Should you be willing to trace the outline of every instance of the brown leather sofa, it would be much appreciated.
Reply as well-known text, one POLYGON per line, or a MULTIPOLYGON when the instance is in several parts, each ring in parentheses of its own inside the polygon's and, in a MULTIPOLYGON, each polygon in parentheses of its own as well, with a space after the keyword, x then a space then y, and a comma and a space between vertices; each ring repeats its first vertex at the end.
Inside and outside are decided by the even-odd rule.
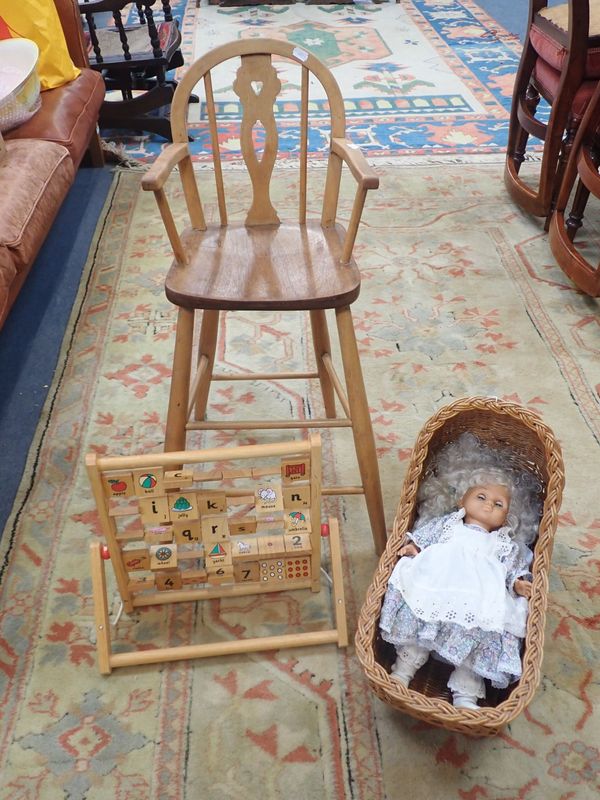
POLYGON ((42 107, 29 121, 4 134, 7 157, 0 167, 0 328, 3 323, 74 179, 77 170, 87 150, 93 166, 103 165, 102 151, 97 130, 98 114, 105 95, 104 83, 100 74, 89 68, 77 0, 54 0, 61 22, 72 60, 81 70, 79 77, 63 86, 42 92, 42 107))

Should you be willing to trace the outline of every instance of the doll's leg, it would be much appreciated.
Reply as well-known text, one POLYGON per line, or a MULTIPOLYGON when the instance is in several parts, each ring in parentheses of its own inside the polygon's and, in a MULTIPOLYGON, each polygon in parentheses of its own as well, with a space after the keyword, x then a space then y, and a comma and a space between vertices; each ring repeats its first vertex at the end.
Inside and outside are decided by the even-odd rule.
POLYGON ((448 681, 448 686, 452 692, 453 696, 453 703, 455 707, 475 709, 479 708, 476 699, 485 697, 485 685, 482 678, 467 666, 461 665, 453 670, 448 681))
POLYGON ((415 645, 405 645, 396 649, 397 657, 396 661, 391 670, 391 677, 407 687, 410 681, 416 672, 427 660, 430 652, 425 648, 415 645))

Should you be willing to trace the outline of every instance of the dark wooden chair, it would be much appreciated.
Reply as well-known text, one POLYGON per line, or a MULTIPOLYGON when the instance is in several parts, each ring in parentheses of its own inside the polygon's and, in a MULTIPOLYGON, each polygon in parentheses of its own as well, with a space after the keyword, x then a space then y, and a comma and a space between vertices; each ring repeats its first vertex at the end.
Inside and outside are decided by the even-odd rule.
POLYGON ((513 200, 527 212, 547 219, 546 226, 559 189, 566 162, 578 127, 600 76, 600 44, 600 0, 574 0, 547 8, 547 0, 530 0, 528 28, 523 51, 514 87, 505 170, 505 184, 513 200), (519 174, 525 157, 529 135, 544 141, 544 145, 538 183, 534 187, 525 182, 519 174), (551 106, 547 124, 536 116, 541 97, 551 106))
POLYGON ((598 84, 576 137, 566 168, 554 212, 551 219, 549 236, 551 249, 559 265, 568 277, 584 292, 594 297, 600 296, 600 264, 593 266, 574 240, 577 230, 581 227, 584 211, 590 195, 600 199, 600 176, 598 172, 600 161, 600 84, 598 84), (570 214, 566 216, 566 209, 576 181, 577 187, 573 197, 570 214))
POLYGON ((359 150, 345 139, 345 109, 341 92, 331 72, 314 56, 285 41, 250 39, 223 45, 205 55, 189 68, 174 94, 171 118, 174 143, 166 148, 142 179, 142 187, 154 193, 176 258, 166 278, 166 296, 179 308, 165 446, 168 451, 184 450, 187 430, 351 427, 362 480, 361 486, 325 487, 324 493, 365 494, 375 545, 380 553, 385 546, 386 532, 376 450, 350 306, 359 295, 360 274, 352 253, 367 191, 378 187, 378 178, 359 150), (212 375, 220 312, 237 310, 302 311, 309 312, 317 370, 300 373, 242 373, 233 380, 312 378, 320 380, 325 412, 324 418, 281 420, 204 420, 211 380, 230 380, 231 375, 212 375), (271 57, 277 56, 295 64, 299 75, 289 78, 301 86, 298 213, 296 220, 281 222, 270 198, 270 181, 278 150, 278 129, 273 107, 282 87, 271 57), (233 89, 242 105, 241 150, 251 181, 251 204, 244 222, 229 222, 220 157, 217 113, 213 97, 211 70, 232 58, 233 89), (210 132, 220 220, 216 225, 206 223, 187 142, 186 110, 190 92, 199 81, 204 81, 208 128, 210 132), (324 175, 322 211, 319 219, 307 219, 307 187, 309 79, 319 81, 327 96, 332 129, 327 171, 324 175), (165 182, 176 165, 179 169, 189 215, 189 226, 179 234, 165 192, 165 182), (342 165, 346 164, 358 184, 347 232, 336 220, 342 165), (346 387, 334 369, 325 310, 335 311, 346 387), (192 354, 195 313, 202 312, 196 375, 192 378, 192 354), (262 154, 255 151, 253 130, 263 135, 262 154), (336 415, 336 396, 344 414, 336 415))
POLYGON ((173 19, 169 0, 162 0, 160 6, 162 19, 155 20, 156 0, 140 0, 136 2, 138 22, 131 24, 123 19, 123 10, 132 3, 127 0, 80 0, 79 9, 85 20, 90 66, 103 74, 107 90, 116 90, 120 92, 122 100, 105 100, 100 113, 99 125, 103 128, 109 128, 153 132, 171 141, 171 130, 169 118, 170 106, 177 83, 167 78, 167 72, 184 64, 180 48, 181 36, 177 22, 173 19), (113 25, 105 25, 106 12, 112 14, 113 25))

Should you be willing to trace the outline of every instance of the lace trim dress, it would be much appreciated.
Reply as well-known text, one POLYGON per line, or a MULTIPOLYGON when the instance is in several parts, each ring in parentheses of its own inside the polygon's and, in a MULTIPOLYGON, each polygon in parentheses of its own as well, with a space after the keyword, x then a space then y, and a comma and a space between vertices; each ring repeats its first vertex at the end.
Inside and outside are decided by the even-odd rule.
POLYGON ((396 647, 413 644, 427 648, 456 666, 467 666, 482 677, 490 679, 494 687, 504 688, 521 676, 520 644, 525 634, 527 600, 514 594, 513 585, 516 578, 530 576, 528 569, 532 559, 531 550, 512 541, 506 528, 491 532, 463 522, 464 510, 456 512, 430 521, 408 535, 421 550, 416 556, 399 558, 390 578, 380 617, 381 636, 396 647))

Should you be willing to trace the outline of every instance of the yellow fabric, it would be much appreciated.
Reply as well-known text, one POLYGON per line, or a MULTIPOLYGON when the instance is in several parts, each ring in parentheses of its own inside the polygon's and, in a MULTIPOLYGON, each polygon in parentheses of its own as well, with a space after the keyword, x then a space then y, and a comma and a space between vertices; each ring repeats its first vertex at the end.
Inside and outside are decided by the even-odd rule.
POLYGON ((61 24, 53 0, 0 0, 0 39, 11 38, 25 38, 33 40, 39 47, 40 53, 37 69, 42 91, 60 86, 76 78, 81 73, 71 60, 61 24))

